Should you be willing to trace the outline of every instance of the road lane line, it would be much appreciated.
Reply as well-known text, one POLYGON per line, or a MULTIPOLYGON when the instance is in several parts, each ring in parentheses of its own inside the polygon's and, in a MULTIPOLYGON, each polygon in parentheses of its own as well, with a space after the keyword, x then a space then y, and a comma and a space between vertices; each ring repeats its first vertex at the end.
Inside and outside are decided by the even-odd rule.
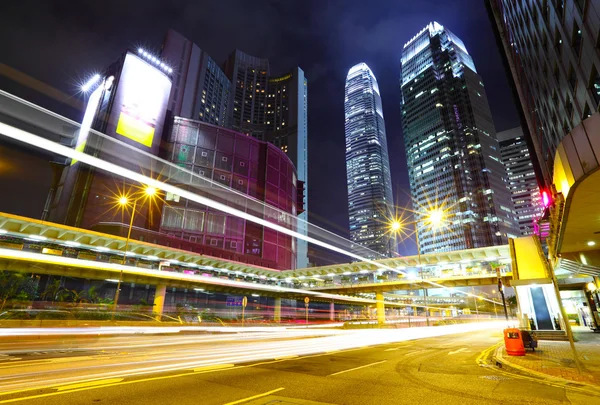
POLYGON ((463 352, 469 350, 466 348, 462 348, 454 351, 449 352, 448 355, 452 355, 463 352))
POLYGON ((203 372, 207 371, 224 369, 229 368, 235 367, 235 364, 215 364, 217 365, 212 365, 196 368, 193 369, 194 372, 203 372))
POLYGON ((388 361, 386 360, 382 360, 384 361, 381 361, 365 365, 353 368, 338 372, 328 375, 329 376, 333 376, 348 372, 364 368, 379 364, 386 362, 388 361))
POLYGON ((415 354, 423 352, 429 350, 427 349, 421 349, 423 350, 418 350, 410 352, 408 352, 403 355, 408 356, 415 354))
POLYGON ((238 400, 224 404, 225 405, 233 405, 238 404, 249 401, 255 399, 267 396, 274 393, 286 389, 282 387, 277 389, 273 390, 260 394, 248 397, 238 400))
POLYGON ((62 391, 76 389, 80 388, 93 387, 103 385, 112 384, 120 382, 124 380, 124 378, 111 378, 113 379, 108 379, 92 381, 61 386, 57 387, 57 391, 62 391))

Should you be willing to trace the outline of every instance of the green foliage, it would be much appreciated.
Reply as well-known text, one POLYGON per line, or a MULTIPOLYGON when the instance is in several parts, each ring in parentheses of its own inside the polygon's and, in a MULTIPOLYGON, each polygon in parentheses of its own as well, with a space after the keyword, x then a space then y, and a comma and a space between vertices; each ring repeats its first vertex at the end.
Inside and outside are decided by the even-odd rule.
POLYGON ((0 271, 0 310, 4 309, 8 300, 18 299, 20 301, 27 301, 35 298, 37 292, 34 280, 20 273, 7 271, 0 271))
POLYGON ((41 296, 44 300, 48 300, 52 302, 52 303, 57 300, 58 300, 59 293, 63 291, 64 289, 61 285, 61 281, 59 280, 55 280, 51 283, 48 283, 44 291, 41 295, 41 296))

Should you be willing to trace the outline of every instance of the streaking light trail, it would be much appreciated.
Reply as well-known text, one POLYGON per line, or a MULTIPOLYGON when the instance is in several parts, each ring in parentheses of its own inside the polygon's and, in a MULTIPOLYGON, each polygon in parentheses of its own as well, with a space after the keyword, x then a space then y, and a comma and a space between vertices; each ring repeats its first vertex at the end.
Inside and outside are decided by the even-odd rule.
MULTIPOLYGON (((247 220, 290 236, 301 239, 314 244, 376 266, 386 270, 407 275, 406 272, 386 265, 322 241, 260 218, 237 209, 172 185, 130 170, 71 148, 49 140, 34 134, 0 122, 0 133, 14 140, 85 163, 89 165, 105 171, 163 191, 173 193, 189 200, 247 220)), ((443 285, 427 280, 422 280, 430 285, 445 289, 443 285)), ((481 298, 474 294, 457 290, 456 292, 468 296, 481 298)), ((482 298, 487 301, 494 302, 487 298, 482 298)), ((114 140, 103 135, 106 139, 114 140)))

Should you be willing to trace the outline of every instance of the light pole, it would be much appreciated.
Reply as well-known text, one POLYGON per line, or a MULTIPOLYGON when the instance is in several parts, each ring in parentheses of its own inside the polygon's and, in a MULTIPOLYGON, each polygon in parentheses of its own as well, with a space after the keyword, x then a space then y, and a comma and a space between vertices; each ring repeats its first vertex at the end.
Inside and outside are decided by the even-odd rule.
MULTIPOLYGON (((427 298, 427 290, 425 286, 424 277, 421 260, 421 251, 419 237, 419 225, 418 227, 419 220, 408 222, 403 222, 396 220, 390 223, 391 231, 396 234, 406 225, 413 225, 415 229, 415 237, 417 248, 418 262, 417 266, 421 275, 421 279, 423 286, 424 302, 424 306, 426 317, 426 322, 427 326, 430 326, 429 312, 427 298)), ((435 227, 439 226, 442 222, 444 217, 443 211, 439 209, 435 209, 428 212, 426 221, 433 225, 435 227)))
POLYGON ((496 319, 498 315, 497 314, 497 309, 495 296, 496 290, 492 290, 492 298, 494 306, 495 317, 496 319))
MULTIPOLYGON (((133 199, 133 204, 128 231, 123 253, 122 266, 126 265, 127 252, 136 211, 137 203, 141 198, 150 198, 154 197, 157 193, 156 188, 150 187, 145 187, 143 195, 137 198, 133 199)), ((121 268, 114 300, 112 316, 111 320, 113 320, 116 312, 119 298, 120 294, 120 289, 122 281, 123 275, 123 268, 121 268)), ((128 206, 130 199, 126 196, 121 196, 118 201, 118 204, 123 208, 128 206)))

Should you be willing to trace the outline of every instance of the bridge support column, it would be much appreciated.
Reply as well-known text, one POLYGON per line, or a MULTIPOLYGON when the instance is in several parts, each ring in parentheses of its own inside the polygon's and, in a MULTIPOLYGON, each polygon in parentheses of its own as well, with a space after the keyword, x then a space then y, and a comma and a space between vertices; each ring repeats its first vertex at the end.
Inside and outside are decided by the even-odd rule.
POLYGON ((334 301, 331 301, 330 306, 330 321, 334 321, 335 319, 335 306, 334 301))
POLYGON ((385 314, 384 297, 382 292, 377 292, 376 295, 376 301, 377 317, 378 325, 381 326, 385 324, 385 314))
POLYGON ((167 285, 165 284, 157 284, 154 299, 153 313, 155 314, 157 319, 159 319, 163 312, 167 285))
POLYGON ((274 312, 273 321, 279 323, 281 320, 281 297, 276 297, 274 301, 274 312))

